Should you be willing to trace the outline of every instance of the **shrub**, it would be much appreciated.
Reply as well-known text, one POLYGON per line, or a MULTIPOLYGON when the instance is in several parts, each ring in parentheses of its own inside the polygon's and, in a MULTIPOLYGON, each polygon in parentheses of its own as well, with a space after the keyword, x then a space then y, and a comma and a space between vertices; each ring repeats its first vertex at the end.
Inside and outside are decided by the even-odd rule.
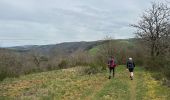
POLYGON ((161 80, 165 78, 169 80, 170 80, 170 60, 169 62, 170 59, 166 59, 165 57, 159 56, 160 57, 156 57, 152 58, 152 57, 147 58, 147 61, 145 63, 145 67, 147 70, 156 72, 157 73, 153 75, 154 77, 155 78, 161 80))
POLYGON ((6 71, 1 70, 0 73, 0 81, 1 81, 7 77, 8 76, 6 71))
POLYGON ((61 60, 61 61, 58 65, 58 66, 60 69, 67 68, 68 64, 68 61, 66 60, 61 60))
POLYGON ((102 72, 102 71, 101 67, 100 67, 95 64, 90 64, 90 66, 87 66, 83 68, 80 72, 81 74, 85 74, 89 75, 98 73, 102 72))

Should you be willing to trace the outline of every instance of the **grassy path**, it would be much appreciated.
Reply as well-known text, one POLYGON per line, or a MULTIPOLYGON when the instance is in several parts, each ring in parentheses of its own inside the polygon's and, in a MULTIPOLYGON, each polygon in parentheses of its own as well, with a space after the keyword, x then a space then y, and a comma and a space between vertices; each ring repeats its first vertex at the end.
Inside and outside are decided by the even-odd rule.
POLYGON ((80 75, 76 68, 74 68, 63 70, 59 70, 40 73, 23 76, 15 79, 16 78, 10 78, 3 80, 5 81, 0 82, 0 100, 168 100, 169 97, 170 99, 170 88, 165 87, 167 86, 162 86, 159 81, 154 80, 151 76, 152 74, 143 70, 143 69, 139 67, 135 68, 135 76, 134 80, 130 80, 128 71, 126 70, 124 66, 118 66, 116 69, 116 73, 115 78, 113 78, 109 80, 108 77, 108 73, 106 72, 101 73, 93 75, 80 75))
POLYGON ((131 84, 129 85, 130 91, 130 100, 136 100, 136 80, 134 80, 128 84, 131 84))
POLYGON ((130 100, 136 100, 136 82, 134 81, 130 83, 130 100))

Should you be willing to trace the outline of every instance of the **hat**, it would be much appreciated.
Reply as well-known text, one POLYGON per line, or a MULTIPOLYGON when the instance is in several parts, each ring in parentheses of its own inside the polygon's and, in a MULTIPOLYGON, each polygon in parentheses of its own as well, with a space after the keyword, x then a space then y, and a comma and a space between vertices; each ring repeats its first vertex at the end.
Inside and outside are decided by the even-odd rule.
POLYGON ((129 59, 130 60, 132 60, 131 56, 129 59))

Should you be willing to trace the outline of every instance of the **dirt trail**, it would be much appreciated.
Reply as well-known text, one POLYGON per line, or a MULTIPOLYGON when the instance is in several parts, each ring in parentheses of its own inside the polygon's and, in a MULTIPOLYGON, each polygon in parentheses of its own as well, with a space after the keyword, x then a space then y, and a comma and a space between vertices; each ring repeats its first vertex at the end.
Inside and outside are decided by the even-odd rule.
POLYGON ((136 100, 136 80, 132 80, 130 83, 130 88, 129 86, 130 90, 130 100, 136 100))

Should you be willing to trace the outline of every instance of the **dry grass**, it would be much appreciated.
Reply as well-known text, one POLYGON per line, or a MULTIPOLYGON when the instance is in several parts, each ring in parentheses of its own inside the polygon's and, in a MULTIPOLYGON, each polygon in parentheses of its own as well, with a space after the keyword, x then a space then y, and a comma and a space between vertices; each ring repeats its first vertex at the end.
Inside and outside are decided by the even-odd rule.
POLYGON ((149 72, 146 72, 140 68, 136 68, 135 73, 135 80, 131 81, 129 78, 128 73, 123 66, 119 66, 116 71, 116 77, 113 79, 109 80, 107 76, 108 76, 106 72, 96 74, 92 75, 83 75, 78 72, 82 69, 80 68, 82 67, 67 69, 45 72, 23 76, 15 79, 14 78, 10 78, 6 79, 0 83, 0 99, 6 100, 4 99, 31 100, 29 99, 36 100, 48 100, 46 99, 53 100, 136 100, 141 100, 145 99, 156 100, 167 100, 170 96, 170 89, 161 85, 160 86, 160 82, 154 80, 149 72))

